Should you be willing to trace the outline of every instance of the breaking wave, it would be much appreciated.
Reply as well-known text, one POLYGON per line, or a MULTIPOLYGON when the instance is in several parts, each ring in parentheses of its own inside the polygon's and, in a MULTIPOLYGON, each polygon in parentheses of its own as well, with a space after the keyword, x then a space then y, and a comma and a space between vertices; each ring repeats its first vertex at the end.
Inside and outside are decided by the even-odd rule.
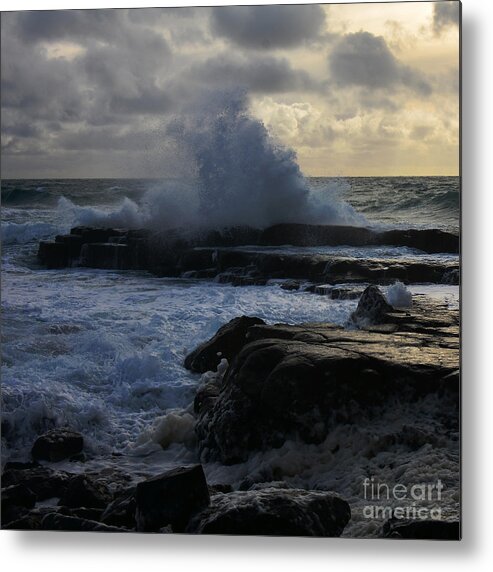
POLYGON ((60 199, 59 209, 72 219, 73 223, 95 226, 155 227, 160 228, 183 226, 218 228, 243 225, 259 228, 285 222, 364 225, 367 219, 340 198, 343 182, 327 182, 325 188, 313 189, 298 165, 295 152, 282 146, 271 137, 263 123, 249 114, 247 94, 243 91, 212 92, 170 122, 166 130, 166 137, 174 139, 177 149, 182 149, 189 163, 180 167, 192 177, 188 184, 164 181, 151 187, 139 202, 126 198, 113 210, 78 206, 68 199, 60 199))

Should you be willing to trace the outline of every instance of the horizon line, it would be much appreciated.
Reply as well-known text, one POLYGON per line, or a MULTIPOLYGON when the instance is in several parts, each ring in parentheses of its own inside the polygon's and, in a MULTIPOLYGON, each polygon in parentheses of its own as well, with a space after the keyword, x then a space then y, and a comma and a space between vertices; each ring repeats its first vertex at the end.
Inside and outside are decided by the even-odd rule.
MULTIPOLYGON (((163 177, 79 177, 41 177, 0 177, 0 181, 21 180, 104 180, 154 180, 177 179, 181 179, 184 177, 161 176, 163 177)), ((460 174, 435 174, 431 175, 304 175, 305 178, 368 178, 441 178, 446 177, 461 178, 460 174)))

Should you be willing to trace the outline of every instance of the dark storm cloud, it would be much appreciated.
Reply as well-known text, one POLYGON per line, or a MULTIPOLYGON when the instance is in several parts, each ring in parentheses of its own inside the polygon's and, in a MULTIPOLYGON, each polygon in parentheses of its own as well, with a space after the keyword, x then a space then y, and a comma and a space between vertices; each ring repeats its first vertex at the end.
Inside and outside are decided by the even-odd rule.
POLYGON ((289 48, 298 46, 310 40, 316 39, 323 31, 325 20, 325 14, 321 6, 315 5, 292 6, 286 5, 281 6, 268 5, 264 6, 225 6, 212 8, 212 26, 215 33, 226 38, 244 48, 263 49, 289 48))
POLYGON ((4 108, 16 108, 30 118, 66 121, 87 121, 100 124, 105 118, 109 122, 115 121, 111 114, 155 113, 170 109, 170 99, 159 84, 158 78, 168 64, 171 57, 170 48, 163 37, 150 29, 128 24, 128 19, 114 11, 106 18, 108 11, 40 12, 39 26, 34 26, 36 13, 11 15, 3 21, 2 60, 2 104, 4 108), (33 45, 37 41, 44 41, 48 38, 52 40, 68 39, 79 44, 80 53, 70 60, 62 57, 49 57, 45 44, 33 45), (117 22, 126 24, 119 28, 119 32, 105 33, 105 27, 112 28, 117 22), (95 34, 101 34, 105 42, 91 41, 95 34), (84 36, 89 29, 92 35, 84 36))
POLYGON ((31 123, 18 122, 10 125, 2 125, 2 134, 21 138, 27 138, 39 136, 41 132, 40 128, 35 125, 31 123))
POLYGON ((10 157, 32 156, 44 153, 54 169, 62 168, 61 158, 66 143, 68 152, 75 152, 77 145, 74 140, 80 138, 79 148, 85 150, 95 149, 109 153, 132 149, 140 151, 147 145, 144 134, 137 135, 142 129, 142 120, 166 113, 174 104, 162 82, 172 59, 171 51, 164 37, 151 27, 131 21, 125 11, 117 11, 78 11, 11 13, 2 15, 2 72, 1 76, 2 130, 2 152, 10 157), (69 42, 69 50, 63 47, 63 42, 69 42))
POLYGON ((118 34, 121 27, 127 23, 127 12, 123 10, 59 10, 57 11, 37 11, 19 12, 16 24, 16 30, 26 42, 52 41, 64 39, 73 40, 92 38, 99 38, 107 40, 118 34))
POLYGON ((8 39, 2 26, 2 73, 1 77, 2 107, 6 109, 13 109, 23 113, 26 118, 37 119, 48 119, 62 121, 76 120, 81 118, 85 105, 85 95, 73 63, 63 59, 48 60, 43 50, 32 50, 17 37, 9 35, 8 39))
POLYGON ((268 56, 249 59, 241 56, 235 56, 231 54, 223 54, 193 66, 191 76, 208 83, 212 82, 221 85, 240 85, 253 92, 262 93, 274 93, 295 91, 312 90, 316 87, 315 83, 305 71, 293 69, 287 59, 268 56))
POLYGON ((444 29, 451 26, 458 26, 459 24, 460 5, 458 1, 450 1, 435 2, 433 6, 433 26, 435 33, 439 34, 444 29))
POLYGON ((403 64, 392 54, 383 37, 366 32, 358 32, 345 35, 337 42, 329 56, 329 67, 332 78, 336 83, 342 86, 357 86, 372 89, 386 89, 404 86, 423 96, 429 95, 432 90, 427 80, 418 72, 410 67, 403 64))
POLYGON ((127 128, 123 128, 116 126, 108 127, 104 127, 95 129, 91 128, 82 128, 76 131, 67 133, 62 133, 57 139, 56 143, 59 148, 68 151, 130 151, 143 150, 151 145, 156 147, 158 134, 151 131, 135 131, 127 128))

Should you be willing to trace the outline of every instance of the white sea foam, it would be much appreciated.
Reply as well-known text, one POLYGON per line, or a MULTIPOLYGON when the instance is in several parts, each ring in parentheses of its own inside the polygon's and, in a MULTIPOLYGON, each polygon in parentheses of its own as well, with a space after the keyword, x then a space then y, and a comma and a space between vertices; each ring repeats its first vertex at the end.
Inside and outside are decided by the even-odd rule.
POLYGON ((2 242, 4 245, 15 244, 23 244, 51 236, 57 232, 57 226, 51 223, 39 222, 24 222, 20 223, 5 221, 3 221, 1 227, 2 242))
POLYGON ((88 270, 57 271, 55 281, 52 272, 39 270, 32 272, 5 274, 3 286, 4 324, 3 419, 10 428, 6 435, 8 451, 22 457, 39 432, 53 425, 68 425, 83 432, 94 451, 125 450, 160 417, 173 410, 188 408, 200 379, 182 367, 185 354, 215 333, 220 326, 239 314, 256 315, 270 322, 327 320, 342 324, 355 306, 355 301, 337 302, 302 292, 286 292, 277 285, 240 288, 212 283, 186 283, 140 275, 126 274, 124 281, 118 273, 88 270))
POLYGON ((398 308, 412 308, 412 294, 401 281, 396 281, 393 285, 389 286, 386 293, 387 300, 393 307, 398 308))
POLYGON ((181 226, 221 227, 243 225, 261 228, 278 223, 291 222, 364 225, 367 219, 341 198, 349 185, 340 180, 328 182, 323 186, 312 187, 301 171, 294 151, 286 148, 272 138, 263 124, 249 113, 247 95, 241 89, 204 94, 168 124, 166 136, 174 139, 176 148, 182 149, 187 159, 182 167, 191 179, 189 183, 170 181, 152 184, 139 204, 126 197, 116 208, 106 209, 78 205, 64 197, 59 200, 59 212, 75 224, 97 226, 150 227, 163 228, 181 226))
POLYGON ((115 208, 107 207, 107 208, 77 205, 69 199, 61 196, 58 202, 58 213, 60 217, 71 225, 79 225, 103 227, 113 227, 136 228, 144 226, 145 218, 139 206, 133 201, 128 198, 124 198, 122 202, 115 208))

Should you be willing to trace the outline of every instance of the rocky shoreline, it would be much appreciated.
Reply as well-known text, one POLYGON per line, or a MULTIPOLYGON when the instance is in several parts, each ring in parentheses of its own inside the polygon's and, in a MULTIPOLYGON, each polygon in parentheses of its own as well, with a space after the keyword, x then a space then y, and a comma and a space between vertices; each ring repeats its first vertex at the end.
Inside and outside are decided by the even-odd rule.
MULTIPOLYGON (((440 404, 432 435, 410 423, 378 445, 391 450, 397 443, 413 451, 442 438, 458 435, 460 388, 459 365, 459 311, 422 297, 414 297, 412 309, 401 310, 390 307, 376 286, 366 288, 346 329, 330 324, 268 325, 256 317, 240 317, 222 327, 215 336, 186 357, 185 366, 194 372, 211 372, 198 387, 194 403, 198 455, 202 463, 213 461, 227 465, 244 461, 254 452, 278 449, 288 438, 310 446, 322 442, 337 425, 367 422, 381 415, 398 400, 418 409, 421 400, 432 394, 440 404)), ((208 484, 201 464, 186 466, 133 483, 129 475, 89 471, 76 475, 58 469, 52 464, 69 457, 84 463, 83 436, 67 429, 55 429, 34 442, 31 461, 5 464, 2 479, 2 527, 7 529, 214 534, 237 534, 319 536, 340 536, 351 519, 351 507, 347 500, 329 490, 309 490, 293 487, 272 475, 253 476, 234 491, 229 484, 208 484)), ((407 538, 460 539, 460 526, 457 520, 388 520, 382 523, 379 537, 407 538)))
POLYGON ((397 280, 407 283, 440 283, 459 284, 459 262, 430 260, 417 261, 406 257, 371 260, 329 255, 258 252, 255 247, 272 247, 286 244, 305 247, 324 246, 396 246, 412 248, 427 253, 459 253, 459 238, 457 234, 436 229, 378 231, 357 227, 286 224, 268 228, 262 231, 246 227, 237 227, 218 232, 195 233, 180 231, 155 232, 144 229, 140 230, 76 227, 67 235, 58 235, 54 242, 42 241, 39 246, 38 256, 42 264, 50 269, 75 266, 119 270, 146 270, 158 276, 210 279, 235 285, 262 285, 273 279, 294 279, 318 284, 357 283, 391 283, 397 280))

